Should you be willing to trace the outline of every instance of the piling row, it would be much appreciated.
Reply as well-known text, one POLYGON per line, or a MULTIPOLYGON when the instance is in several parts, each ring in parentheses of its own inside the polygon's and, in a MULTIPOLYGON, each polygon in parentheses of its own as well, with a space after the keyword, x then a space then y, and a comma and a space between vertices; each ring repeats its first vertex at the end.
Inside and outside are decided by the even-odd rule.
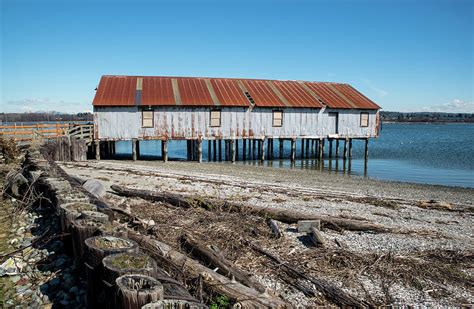
MULTIPOLYGON (((290 141, 290 159, 293 163, 297 158, 296 138, 287 139, 279 138, 261 138, 259 139, 221 139, 207 140, 208 161, 227 161, 234 162, 241 158, 242 161, 253 160, 265 161, 274 159, 274 141, 278 139, 279 145, 279 159, 285 159, 284 152, 284 142, 290 141), (239 151, 243 154, 239 157, 239 151)), ((301 139, 300 149, 301 159, 317 159, 321 160, 326 157, 331 158, 340 158, 340 143, 343 143, 342 156, 343 160, 352 158, 352 143, 355 138, 321 138, 317 139, 311 138, 301 139)), ((203 139, 186 140, 187 149, 187 161, 196 161, 200 163, 203 161, 203 139)), ((96 160, 103 158, 112 158, 115 154, 115 141, 102 141, 96 140, 94 152, 96 160)), ((139 139, 132 139, 132 160, 138 160, 140 156, 139 139)), ((169 140, 161 140, 161 157, 164 162, 168 162, 168 144, 169 140)), ((357 138, 365 141, 364 159, 368 160, 368 138, 357 138)))

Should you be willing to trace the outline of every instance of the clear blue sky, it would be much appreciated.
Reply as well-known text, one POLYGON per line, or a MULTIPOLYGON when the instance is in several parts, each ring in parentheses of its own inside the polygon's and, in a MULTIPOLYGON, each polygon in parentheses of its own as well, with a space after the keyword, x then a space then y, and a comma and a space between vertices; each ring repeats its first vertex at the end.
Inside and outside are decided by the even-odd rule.
POLYGON ((474 1, 448 0, 388 1, 159 1, 45 1, 1 0, 1 111, 53 110, 74 112, 91 110, 91 104, 100 75, 108 74, 231 77, 332 81, 350 83, 387 110, 411 111, 434 110, 474 112, 473 85, 474 40, 473 29, 474 1))

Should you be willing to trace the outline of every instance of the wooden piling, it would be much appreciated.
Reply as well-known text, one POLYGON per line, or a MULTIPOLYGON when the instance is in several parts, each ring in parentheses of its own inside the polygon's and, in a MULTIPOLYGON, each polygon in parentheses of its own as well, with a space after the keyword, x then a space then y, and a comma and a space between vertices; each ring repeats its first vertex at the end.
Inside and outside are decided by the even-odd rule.
POLYGON ((211 159, 211 140, 208 140, 208 160, 210 163, 211 159))
POLYGON ((197 158, 199 163, 202 163, 202 140, 200 139, 198 139, 197 144, 197 158))
POLYGON ((235 161, 236 161, 240 160, 238 159, 239 157, 239 140, 237 139, 235 139, 235 161))
POLYGON ((317 139, 315 139, 315 153, 314 158, 317 158, 318 157, 319 147, 319 140, 317 139))
POLYGON ((246 161, 246 154, 247 148, 246 150, 247 144, 247 139, 243 139, 243 143, 242 156, 242 160, 245 161, 246 161))
POLYGON ((352 156, 352 139, 349 139, 349 157, 351 160, 352 156))
POLYGON ((332 139, 328 139, 329 145, 329 158, 332 158, 333 150, 333 141, 332 139))
POLYGON ((369 159, 368 158, 368 149, 369 139, 367 139, 369 138, 365 139, 365 160, 369 159))
POLYGON ((265 158, 265 138, 262 138, 261 142, 260 140, 261 150, 261 154, 260 161, 263 162, 264 162, 265 158))
POLYGON ((168 141, 166 140, 162 140, 162 158, 164 162, 167 162, 168 160, 168 141))
POLYGON ((262 144, 260 139, 258 142, 258 154, 257 152, 258 158, 261 158, 262 154, 262 144))
POLYGON ((315 140, 313 139, 311 139, 311 158, 314 158, 315 152, 315 147, 314 149, 315 145, 315 140))
POLYGON ((280 138, 279 141, 279 159, 283 159, 283 155, 284 143, 284 139, 280 138))
POLYGON ((302 137, 301 142, 301 158, 304 158, 304 143, 305 141, 302 137))
POLYGON ((217 159, 217 142, 215 139, 213 142, 213 160, 216 161, 217 159))
POLYGON ((100 161, 100 142, 99 140, 95 140, 94 142, 95 146, 95 156, 96 160, 100 161))
POLYGON ((306 139, 306 158, 309 158, 309 139, 310 138, 306 139))
POLYGON ((218 151, 219 161, 222 161, 222 140, 219 140, 218 143, 218 151))
POLYGON ((190 161, 191 159, 191 140, 186 140, 186 144, 187 156, 187 160, 190 161))
POLYGON ((234 139, 232 139, 228 142, 230 143, 231 157, 231 162, 234 163, 236 158, 236 144, 234 139))
POLYGON ((132 160, 135 161, 137 160, 137 139, 132 139, 132 160))
POLYGON ((335 155, 337 159, 339 156, 339 139, 336 139, 336 148, 335 155))
POLYGON ((347 137, 344 141, 343 152, 343 159, 346 160, 347 156, 347 147, 348 141, 347 137))
POLYGON ((296 154, 296 140, 297 139, 293 138, 291 140, 291 161, 294 162, 295 162, 296 154))
POLYGON ((321 160, 323 159, 324 145, 324 139, 322 138, 320 138, 319 143, 319 159, 321 160))

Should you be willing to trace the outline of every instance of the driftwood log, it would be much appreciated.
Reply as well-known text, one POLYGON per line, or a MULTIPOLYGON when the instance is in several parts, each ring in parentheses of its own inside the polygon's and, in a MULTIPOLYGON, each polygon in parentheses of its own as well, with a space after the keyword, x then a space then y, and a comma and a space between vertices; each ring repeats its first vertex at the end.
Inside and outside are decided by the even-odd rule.
POLYGON ((218 268, 217 272, 227 277, 232 279, 232 277, 239 282, 260 292, 264 293, 267 288, 243 271, 237 267, 233 263, 222 256, 217 252, 199 242, 189 234, 184 234, 181 239, 183 247, 193 255, 205 263, 215 268, 218 268))
POLYGON ((254 250, 262 254, 267 257, 275 263, 277 267, 281 268, 289 275, 296 278, 298 280, 305 280, 309 282, 329 300, 342 307, 350 307, 365 308, 370 306, 366 303, 355 298, 328 282, 324 280, 308 276, 304 271, 300 270, 295 266, 284 261, 275 254, 269 252, 260 246, 249 241, 245 241, 245 244, 249 246, 254 250))
POLYGON ((192 277, 197 278, 201 276, 204 286, 210 290, 225 295, 230 298, 241 304, 243 308, 258 308, 262 307, 281 308, 286 307, 286 303, 277 297, 265 293, 261 293, 238 282, 229 280, 228 278, 211 270, 198 262, 175 250, 166 244, 154 239, 139 234, 131 230, 129 230, 129 237, 134 240, 153 257, 160 260, 160 263, 168 263, 171 268, 179 268, 186 273, 188 277, 192 277))
POLYGON ((269 207, 263 208, 247 204, 231 202, 221 199, 212 199, 201 197, 188 196, 176 194, 155 192, 148 190, 140 190, 123 187, 116 185, 112 185, 111 189, 119 195, 129 197, 139 197, 151 201, 166 202, 179 207, 201 207, 210 210, 219 210, 233 212, 243 212, 265 217, 270 217, 276 220, 290 224, 294 224, 301 220, 319 220, 328 228, 340 227, 347 230, 362 231, 369 231, 382 233, 391 232, 392 229, 371 222, 358 220, 347 219, 324 215, 311 214, 297 211, 278 208, 271 208, 269 207))
POLYGON ((148 303, 163 299, 163 287, 161 283, 152 277, 136 274, 126 275, 116 278, 116 284, 118 288, 118 294, 117 296, 118 300, 116 308, 129 309, 140 309, 148 303))

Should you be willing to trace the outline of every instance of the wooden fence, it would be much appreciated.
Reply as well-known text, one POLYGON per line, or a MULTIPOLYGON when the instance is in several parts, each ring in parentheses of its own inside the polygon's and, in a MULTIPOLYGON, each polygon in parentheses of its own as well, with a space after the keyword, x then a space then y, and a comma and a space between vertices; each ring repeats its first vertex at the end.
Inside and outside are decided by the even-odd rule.
POLYGON ((77 139, 85 139, 87 143, 91 143, 93 136, 93 125, 89 123, 78 122, 74 123, 58 122, 54 123, 18 124, 0 125, 0 137, 7 138, 12 138, 18 142, 28 142, 37 140, 41 141, 65 136, 77 139))

